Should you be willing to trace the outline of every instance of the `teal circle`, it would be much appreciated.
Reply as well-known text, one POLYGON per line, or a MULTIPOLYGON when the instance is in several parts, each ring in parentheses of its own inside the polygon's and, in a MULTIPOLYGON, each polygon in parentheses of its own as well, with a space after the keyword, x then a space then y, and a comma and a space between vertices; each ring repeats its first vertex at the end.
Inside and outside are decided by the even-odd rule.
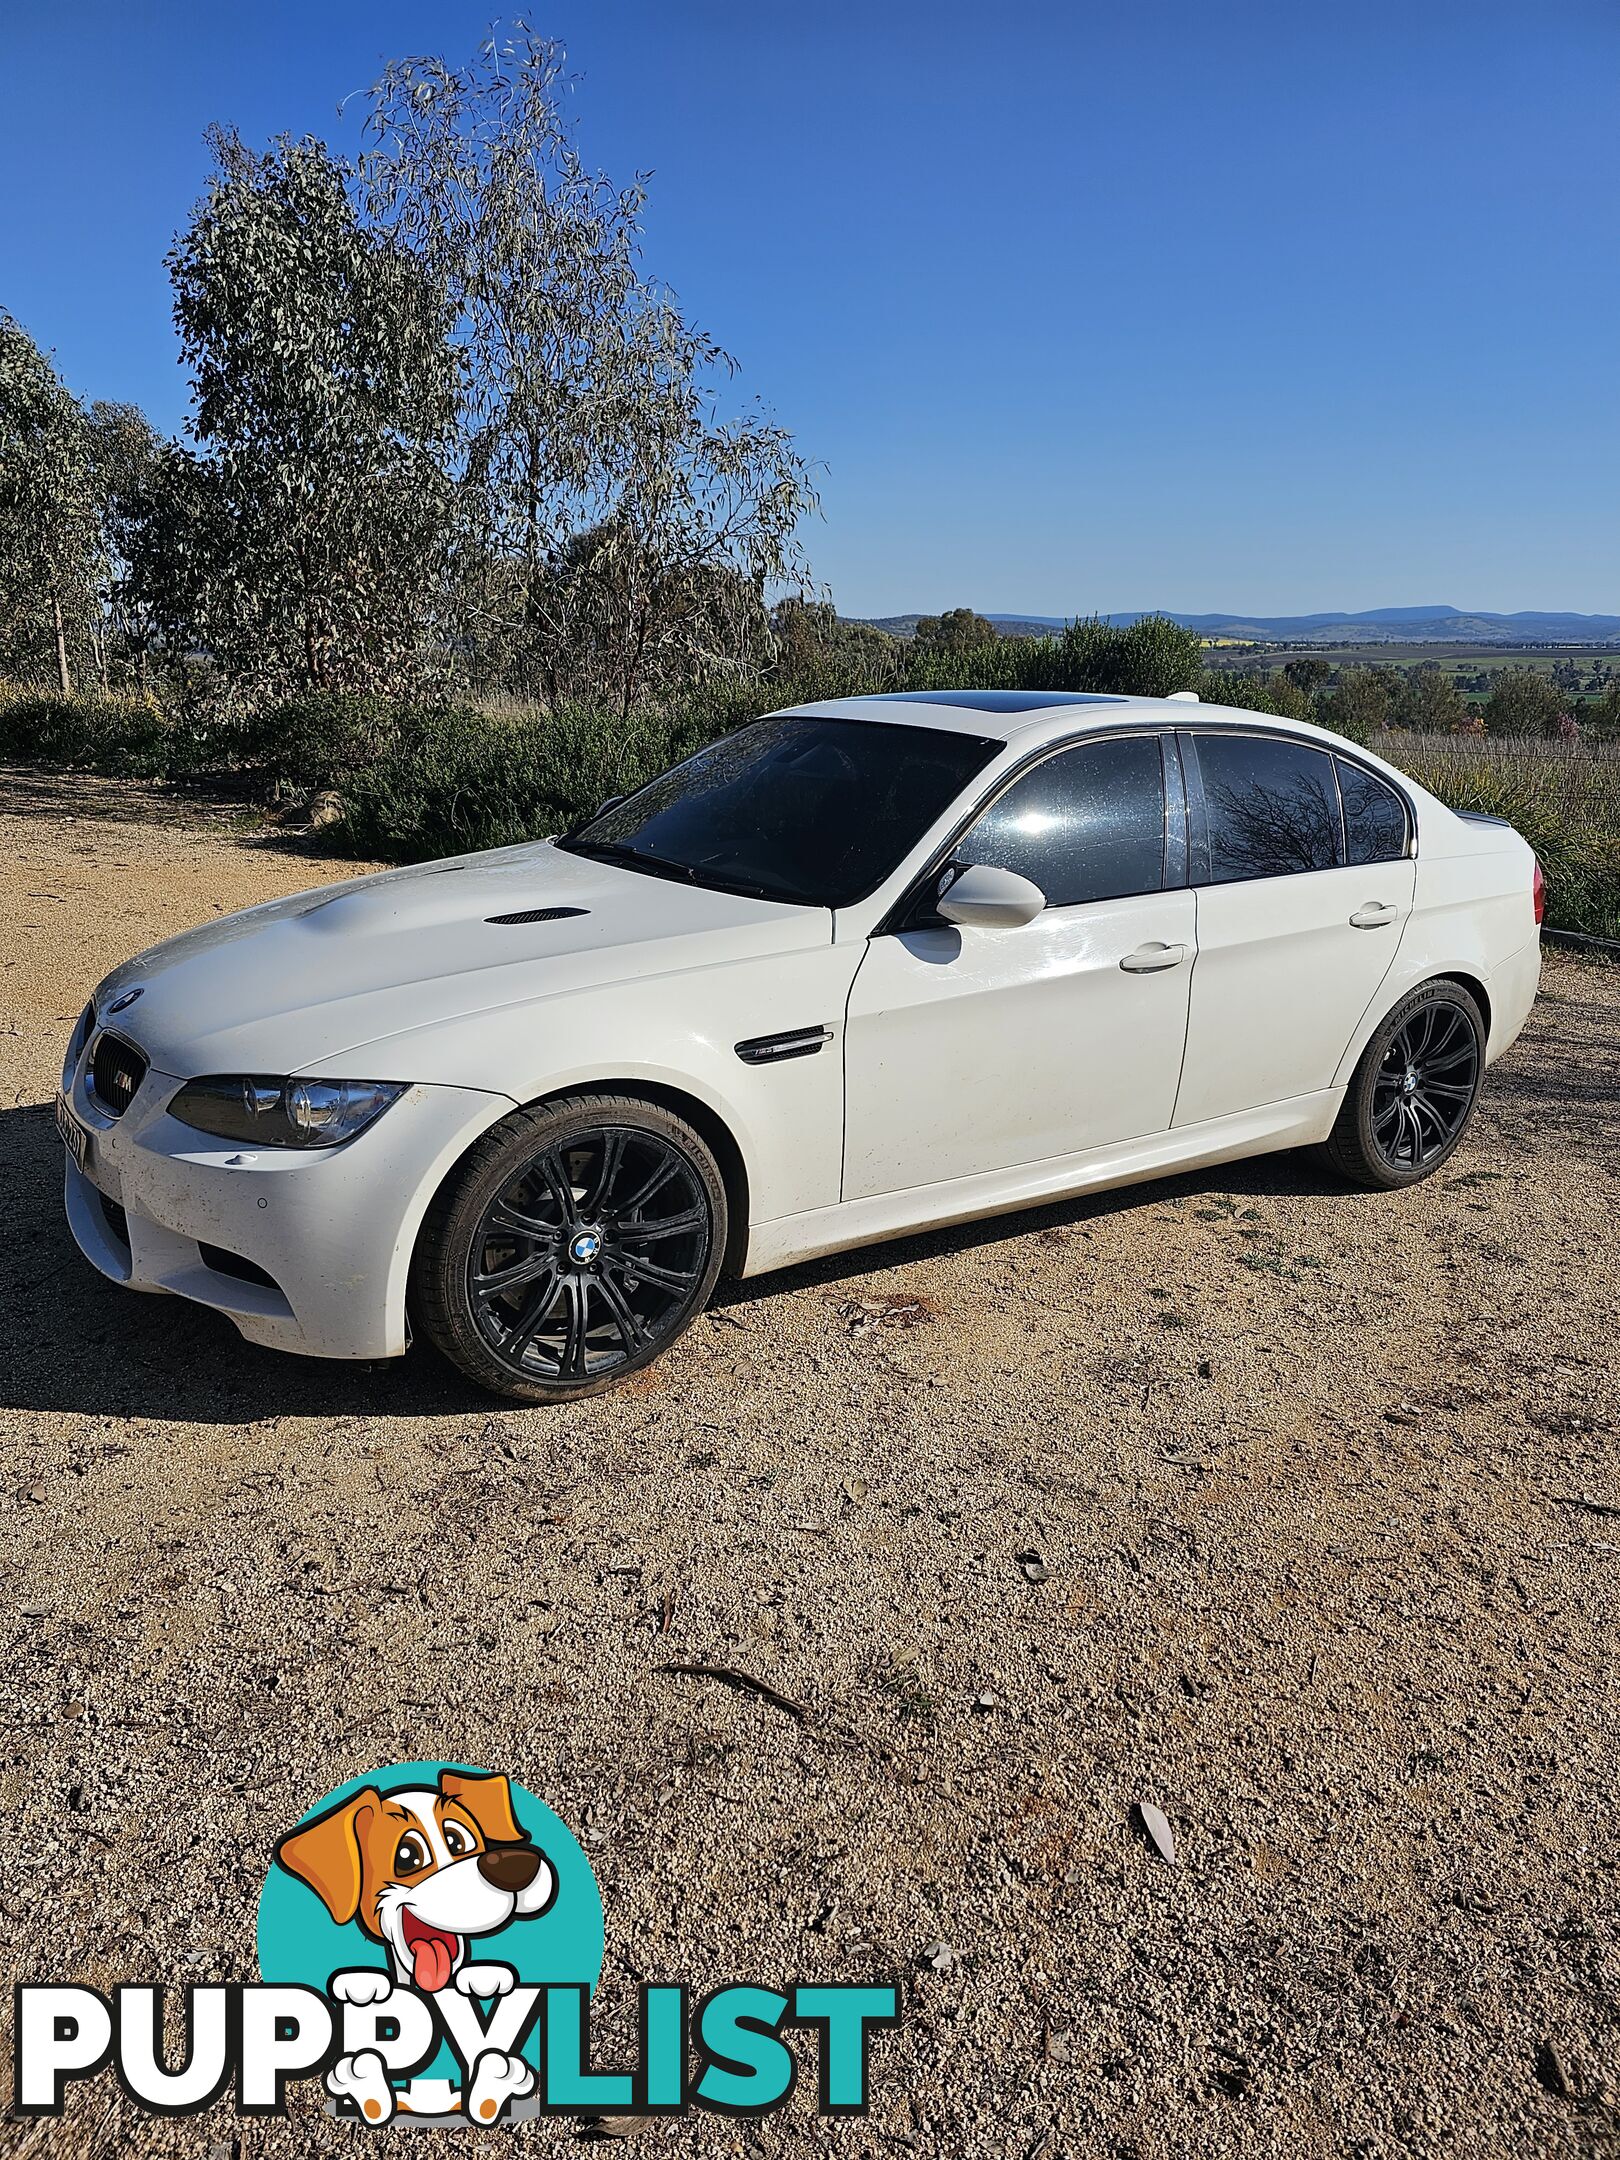
MULTIPOLYGON (((557 1892, 551 1907, 535 1918, 515 1918, 505 1929, 469 1941, 468 1962, 505 1964, 527 1985, 578 1984, 595 1993, 604 1955, 604 1917, 600 1891, 588 1859, 566 1824, 546 1803, 515 1781, 509 1781, 514 1813, 526 1836, 542 1850, 557 1875, 557 1892)), ((317 1893, 274 1860, 259 1902, 256 1934, 260 1975, 266 1983, 301 1985, 325 1992, 333 1972, 355 1969, 389 1969, 388 1950, 354 1923, 336 1923, 317 1893)), ((386 1795, 407 1788, 436 1787, 442 1770, 487 1774, 460 1762, 415 1761, 357 1776, 329 1792, 287 1830, 292 1831, 371 1786, 386 1795)), ((446 2047, 420 2075, 449 2076, 458 2068, 446 2047)), ((532 2033, 523 2053, 537 2061, 537 2036, 532 2033)))

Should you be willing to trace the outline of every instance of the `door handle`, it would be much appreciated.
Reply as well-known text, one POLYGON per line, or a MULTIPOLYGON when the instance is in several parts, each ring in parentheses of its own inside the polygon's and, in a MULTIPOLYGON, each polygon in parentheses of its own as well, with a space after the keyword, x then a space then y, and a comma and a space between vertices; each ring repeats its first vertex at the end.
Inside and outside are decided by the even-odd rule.
POLYGON ((1395 921, 1399 910, 1393 905, 1381 903, 1368 903, 1356 910, 1348 919, 1351 926, 1358 928, 1374 928, 1387 926, 1395 921))
POLYGON ((1187 956, 1186 944, 1175 943, 1149 942, 1123 957, 1119 964, 1123 970, 1139 973, 1157 972, 1179 966, 1187 956))

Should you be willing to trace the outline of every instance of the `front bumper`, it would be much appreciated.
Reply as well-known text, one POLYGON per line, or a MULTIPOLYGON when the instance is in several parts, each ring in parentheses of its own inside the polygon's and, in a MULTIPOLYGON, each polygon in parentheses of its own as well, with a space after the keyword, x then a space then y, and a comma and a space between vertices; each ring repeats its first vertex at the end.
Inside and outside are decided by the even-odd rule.
POLYGON ((107 1116, 85 1084, 82 1057, 68 1093, 70 1111, 90 1137, 85 1169, 66 1157, 65 1202, 69 1226, 81 1251, 105 1276, 132 1289, 179 1295, 223 1312, 250 1342, 316 1357, 370 1359, 401 1355, 408 1344, 404 1292, 417 1230, 436 1189, 470 1144, 514 1105, 505 1097, 457 1087, 415 1085, 358 1138, 333 1150, 248 1149, 198 1132, 166 1115, 182 1081, 150 1070, 122 1117, 107 1116))

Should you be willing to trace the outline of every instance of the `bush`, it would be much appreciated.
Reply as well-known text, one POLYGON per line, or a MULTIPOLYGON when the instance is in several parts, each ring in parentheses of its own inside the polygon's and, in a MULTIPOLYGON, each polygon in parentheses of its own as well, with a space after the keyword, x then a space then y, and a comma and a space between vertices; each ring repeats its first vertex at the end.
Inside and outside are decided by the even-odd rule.
POLYGON ((1555 735, 1566 701, 1550 678, 1532 669, 1508 670, 1496 678, 1484 708, 1485 725, 1489 734, 1505 736, 1555 735))
POLYGON ((199 749, 195 731, 169 718, 150 696, 57 695, 24 689, 0 690, 0 760, 86 770, 110 776, 153 779, 192 767, 199 749))
POLYGON ((1285 674, 1261 671, 1242 673, 1210 670, 1200 678, 1196 686, 1200 701, 1207 704, 1244 709, 1291 719, 1306 719, 1312 715, 1311 701, 1303 689, 1285 674))
POLYGON ((1197 634, 1162 616, 1144 616, 1128 626, 1117 626, 1095 617, 1071 623, 1055 641, 1005 641, 1016 648, 1019 643, 1043 649, 1031 654, 1030 679, 1021 687, 1160 697, 1195 686, 1202 663, 1202 644, 1197 634))
POLYGON ((1400 684, 1392 669, 1364 666, 1345 666, 1335 687, 1319 695, 1317 707, 1318 723, 1354 741, 1366 743, 1391 724, 1400 684))
MULTIPOLYGON (((239 762, 273 782, 304 792, 340 787, 391 749, 416 708, 375 696, 310 694, 255 715, 232 730, 231 746, 239 762)), ((468 707, 458 715, 463 725, 483 725, 482 716, 468 707)), ((426 708, 449 716, 454 708, 426 708)))
POLYGON ((566 829, 592 813, 605 798, 633 790, 713 737, 708 715, 634 716, 624 724, 586 708, 568 709, 544 719, 496 723, 443 708, 406 714, 389 746, 341 786, 342 812, 330 835, 358 855, 393 861, 427 859, 520 843, 566 829))

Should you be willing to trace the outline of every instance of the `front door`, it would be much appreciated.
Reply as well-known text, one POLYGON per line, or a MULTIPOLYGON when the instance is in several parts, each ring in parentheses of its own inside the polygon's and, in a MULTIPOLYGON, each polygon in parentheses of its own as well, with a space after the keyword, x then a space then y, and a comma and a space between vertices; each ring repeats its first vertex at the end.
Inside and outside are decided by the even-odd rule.
POLYGON ((1022 928, 987 929, 946 925, 925 909, 914 925, 872 938, 853 985, 846 1027, 846 1201, 1022 1166, 1160 1132, 1170 1126, 1181 1067, 1195 942, 1195 900, 1184 884, 1179 782, 1167 818, 1164 753, 1157 733, 1099 737, 1053 753, 1009 783, 957 845, 954 862, 1003 866, 1031 878, 1048 897, 1046 910, 1022 928))

